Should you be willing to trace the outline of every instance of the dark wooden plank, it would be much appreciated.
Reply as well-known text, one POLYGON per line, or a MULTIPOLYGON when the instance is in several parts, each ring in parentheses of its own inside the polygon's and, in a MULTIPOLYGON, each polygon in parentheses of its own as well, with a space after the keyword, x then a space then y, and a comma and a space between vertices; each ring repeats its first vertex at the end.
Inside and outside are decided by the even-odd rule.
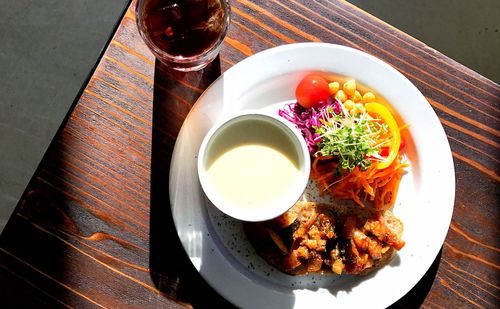
POLYGON ((450 142, 456 168, 456 204, 450 230, 440 254, 420 283, 393 307, 499 307, 500 289, 498 285, 500 262, 499 225, 499 205, 500 89, 498 85, 346 2, 330 0, 252 1, 232 1, 232 22, 219 59, 201 72, 185 74, 171 72, 156 61, 142 41, 135 26, 134 3, 129 8, 84 91, 47 153, 0 238, 0 283, 11 292, 5 299, 28 306, 113 307, 151 307, 166 306, 225 307, 230 305, 202 279, 188 260, 176 235, 168 205, 168 175, 170 158, 178 131, 194 102, 215 78, 234 64, 257 52, 282 44, 307 41, 321 41, 355 47, 378 57, 392 65, 412 81, 427 98, 442 122, 450 142))

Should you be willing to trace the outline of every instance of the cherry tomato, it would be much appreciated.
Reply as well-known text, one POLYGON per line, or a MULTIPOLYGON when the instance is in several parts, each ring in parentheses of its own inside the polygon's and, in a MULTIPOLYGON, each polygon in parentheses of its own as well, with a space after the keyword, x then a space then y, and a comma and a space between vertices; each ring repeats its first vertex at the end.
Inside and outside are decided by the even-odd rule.
POLYGON ((313 107, 319 103, 319 102, 324 101, 329 97, 329 91, 328 82, 322 77, 318 75, 308 75, 300 81, 296 89, 295 95, 298 102, 301 106, 305 108, 309 108, 313 107))
POLYGON ((389 154, 389 149, 390 151, 389 147, 385 146, 383 146, 382 148, 381 146, 380 155, 380 156, 387 157, 389 154))

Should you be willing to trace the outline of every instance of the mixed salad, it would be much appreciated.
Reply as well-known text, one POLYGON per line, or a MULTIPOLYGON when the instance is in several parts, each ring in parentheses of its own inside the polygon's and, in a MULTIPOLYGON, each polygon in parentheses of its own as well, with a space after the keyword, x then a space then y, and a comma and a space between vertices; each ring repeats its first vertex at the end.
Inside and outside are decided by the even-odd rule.
POLYGON ((378 102, 376 97, 370 90, 363 93, 358 89, 355 80, 348 80, 343 83, 328 80, 320 74, 312 74, 302 78, 295 91, 296 101, 286 105, 278 111, 280 116, 295 124, 297 128, 301 130, 313 159, 312 174, 324 191, 330 191, 334 197, 353 200, 364 207, 367 201, 371 202, 375 208, 384 209, 392 207, 403 171, 406 166, 402 154, 406 145, 399 132, 405 127, 399 126, 394 116, 384 104, 378 102))

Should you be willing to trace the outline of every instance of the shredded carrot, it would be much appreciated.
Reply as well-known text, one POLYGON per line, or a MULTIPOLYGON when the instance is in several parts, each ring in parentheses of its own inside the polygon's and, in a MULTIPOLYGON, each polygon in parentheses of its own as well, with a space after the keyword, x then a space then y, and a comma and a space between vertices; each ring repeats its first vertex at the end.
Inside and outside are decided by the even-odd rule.
POLYGON ((405 169, 408 165, 402 161, 399 155, 390 166, 381 170, 377 168, 375 164, 366 170, 361 170, 357 167, 351 172, 347 172, 339 176, 336 171, 337 164, 335 160, 323 157, 315 158, 312 165, 311 175, 318 185, 322 192, 329 192, 334 198, 341 199, 348 199, 352 200, 362 207, 366 206, 362 200, 367 200, 371 202, 374 208, 381 210, 391 208, 395 202, 401 178, 405 169))

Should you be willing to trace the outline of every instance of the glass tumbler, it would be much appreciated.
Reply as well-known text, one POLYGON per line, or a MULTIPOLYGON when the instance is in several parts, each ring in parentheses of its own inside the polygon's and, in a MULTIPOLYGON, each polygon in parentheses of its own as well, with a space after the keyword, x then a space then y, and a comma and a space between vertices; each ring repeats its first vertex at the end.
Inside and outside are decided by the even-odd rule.
POLYGON ((216 58, 227 31, 230 21, 230 6, 228 0, 138 0, 136 8, 136 20, 139 31, 143 39, 157 59, 170 68, 185 72, 198 70, 203 68, 216 58))

